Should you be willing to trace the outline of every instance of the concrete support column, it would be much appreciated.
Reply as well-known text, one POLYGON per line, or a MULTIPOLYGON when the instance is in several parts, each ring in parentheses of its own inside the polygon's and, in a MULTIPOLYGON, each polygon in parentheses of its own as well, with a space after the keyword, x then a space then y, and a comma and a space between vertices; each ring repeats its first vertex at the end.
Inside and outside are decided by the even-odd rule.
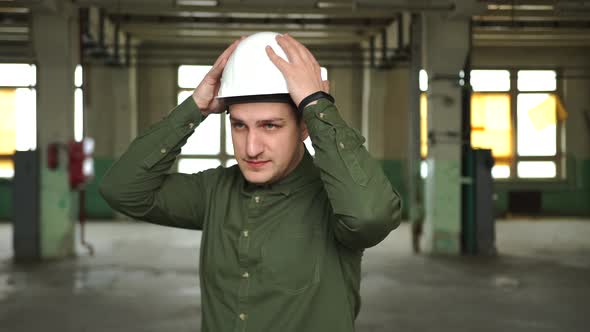
POLYGON ((114 112, 115 128, 114 155, 118 158, 126 150, 130 143, 137 135, 137 86, 136 69, 133 65, 129 67, 113 68, 112 78, 113 77, 114 112))
POLYGON ((422 238, 422 246, 426 252, 446 254, 459 254, 461 249, 461 116, 462 112, 461 89, 459 82, 459 72, 464 67, 470 44, 470 30, 468 17, 445 18, 442 14, 424 14, 423 19, 423 28, 424 66, 429 76, 428 105, 428 130, 429 136, 427 165, 428 163, 428 176, 425 182, 425 214, 424 234, 422 238))
POLYGON ((407 108, 407 94, 408 92, 407 83, 409 71, 404 68, 397 68, 395 69, 366 69, 370 71, 368 75, 370 89, 367 89, 367 104, 363 120, 366 124, 363 134, 367 139, 369 152, 376 158, 382 160, 395 160, 399 162, 405 157, 406 149, 404 142, 406 138, 407 127, 407 121, 403 116, 407 108))
POLYGON ((375 69, 367 69, 370 71, 367 76, 369 80, 369 91, 366 114, 365 115, 366 126, 364 134, 368 144, 368 150, 374 158, 381 160, 385 158, 385 144, 386 142, 384 134, 386 96, 389 91, 387 89, 387 77, 388 71, 375 69))
POLYGON ((328 68, 328 78, 330 82, 330 92, 334 97, 340 113, 345 121, 354 128, 361 130, 362 106, 361 107, 362 89, 362 68, 354 67, 350 67, 342 68, 338 67, 336 68, 328 68))
POLYGON ((138 87, 138 130, 141 132, 160 120, 169 113, 170 110, 177 105, 177 94, 178 90, 177 75, 177 67, 172 65, 162 65, 154 66, 147 65, 138 67, 137 81, 138 87))
POLYGON ((129 144, 137 135, 137 87, 136 70, 135 66, 123 67, 116 67, 100 65, 90 65, 87 69, 88 84, 87 121, 87 130, 88 136, 93 137, 96 142, 95 154, 97 158, 109 158, 116 159, 125 151, 129 144))
MULTIPOLYGON (((95 155, 96 181, 99 181, 104 173, 118 157, 120 157, 127 148, 132 140, 137 136, 138 111, 137 104, 137 70, 134 64, 127 67, 119 66, 115 67, 98 64, 86 65, 87 81, 86 115, 87 123, 87 135, 95 139, 95 155)), ((96 186, 93 186, 86 196, 91 198, 88 205, 95 204, 94 209, 100 211, 109 211, 110 209, 96 190, 96 186)), ((117 219, 127 219, 124 215, 114 212, 117 219)))
MULTIPOLYGON (((419 73, 422 68, 422 18, 420 14, 412 14, 410 28, 410 41, 411 57, 409 65, 408 89, 407 98, 407 128, 408 132, 407 139, 407 182, 408 186, 406 204, 408 211, 408 218, 412 226, 414 236, 418 236, 423 220, 423 198, 422 181, 420 175, 420 171, 421 153, 420 148, 421 144, 420 139, 420 97, 421 93, 419 85, 419 73)), ((418 251, 417 238, 413 237, 414 250, 418 251)))
POLYGON ((70 192, 67 171, 67 155, 61 151, 58 170, 48 170, 46 158, 47 145, 51 143, 64 143, 74 138, 74 70, 79 61, 79 41, 77 9, 69 6, 64 2, 57 11, 33 11, 32 36, 37 66, 37 109, 38 147, 41 155, 40 180, 40 225, 39 229, 40 255, 41 259, 57 259, 74 255, 74 225, 77 209, 77 196, 70 192))

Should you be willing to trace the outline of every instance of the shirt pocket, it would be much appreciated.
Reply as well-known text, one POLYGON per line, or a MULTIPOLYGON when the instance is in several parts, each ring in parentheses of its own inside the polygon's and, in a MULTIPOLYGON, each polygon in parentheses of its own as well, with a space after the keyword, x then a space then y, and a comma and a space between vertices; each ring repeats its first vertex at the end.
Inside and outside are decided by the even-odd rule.
POLYGON ((361 147, 364 142, 364 138, 355 130, 348 128, 344 128, 336 131, 337 147, 339 154, 343 161, 350 175, 357 185, 366 186, 368 181, 368 177, 365 171, 361 165, 363 149, 361 147))
POLYGON ((302 292, 314 284, 320 282, 320 265, 321 255, 320 251, 321 247, 320 243, 321 239, 320 228, 309 225, 289 225, 280 227, 276 230, 270 233, 264 242, 261 247, 261 276, 266 284, 273 286, 285 292, 293 294, 302 292))

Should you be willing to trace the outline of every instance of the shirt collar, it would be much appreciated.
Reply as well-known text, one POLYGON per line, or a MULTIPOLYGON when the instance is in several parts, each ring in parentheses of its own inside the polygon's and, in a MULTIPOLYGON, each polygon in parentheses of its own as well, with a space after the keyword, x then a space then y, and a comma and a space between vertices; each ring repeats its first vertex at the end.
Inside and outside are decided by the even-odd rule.
POLYGON ((291 172, 285 177, 273 183, 269 184, 260 185, 249 183, 244 178, 243 193, 250 194, 256 191, 261 191, 278 192, 288 196, 292 193, 297 191, 302 188, 311 183, 319 180, 319 169, 315 166, 313 158, 305 148, 304 155, 299 163, 292 172, 291 172))

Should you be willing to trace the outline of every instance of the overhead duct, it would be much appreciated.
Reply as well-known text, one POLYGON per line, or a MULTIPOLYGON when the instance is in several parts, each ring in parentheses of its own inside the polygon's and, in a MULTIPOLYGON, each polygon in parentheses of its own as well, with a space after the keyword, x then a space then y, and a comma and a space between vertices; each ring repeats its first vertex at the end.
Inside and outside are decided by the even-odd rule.
MULTIPOLYGON (((15 2, 20 7, 25 7, 29 8, 33 10, 58 12, 62 7, 61 1, 57 0, 20 0, 15 2)), ((8 5, 11 3, 7 3, 8 5)))
POLYGON ((448 12, 452 16, 470 17, 484 12, 487 8, 485 3, 479 0, 356 0, 355 2, 359 8, 369 8, 373 7, 398 11, 416 12, 435 11, 448 12))
POLYGON ((121 65, 128 64, 125 60, 131 58, 127 53, 130 48, 127 44, 131 42, 130 37, 119 29, 119 24, 111 22, 102 9, 93 7, 81 10, 81 18, 82 44, 83 54, 90 59, 101 61, 109 65, 121 65))
POLYGON ((576 0, 563 0, 555 3, 555 11, 559 14, 571 16, 575 16, 586 17, 590 16, 590 1, 576 0))

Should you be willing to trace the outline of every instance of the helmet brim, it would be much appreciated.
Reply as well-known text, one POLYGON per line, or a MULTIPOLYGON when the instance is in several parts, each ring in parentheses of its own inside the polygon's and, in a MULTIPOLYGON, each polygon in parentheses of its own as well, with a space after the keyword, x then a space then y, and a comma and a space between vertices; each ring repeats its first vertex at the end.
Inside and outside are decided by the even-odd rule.
POLYGON ((296 106, 291 97, 290 94, 286 94, 275 94, 253 95, 238 96, 228 97, 219 97, 224 104, 227 110, 230 105, 245 103, 253 103, 274 102, 291 104, 292 106, 296 107, 296 106))

